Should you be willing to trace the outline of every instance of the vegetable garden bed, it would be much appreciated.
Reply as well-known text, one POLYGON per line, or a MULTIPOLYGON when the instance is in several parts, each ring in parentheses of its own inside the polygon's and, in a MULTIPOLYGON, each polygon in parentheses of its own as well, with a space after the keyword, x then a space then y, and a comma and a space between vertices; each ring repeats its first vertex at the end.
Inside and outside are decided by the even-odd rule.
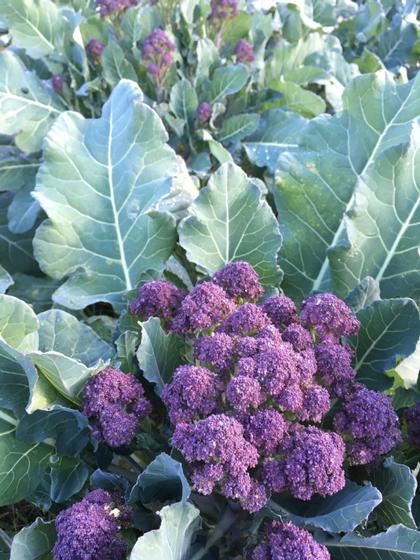
POLYGON ((382 0, 210 0, 0 0, 0 560, 311 560, 420 559, 420 502, 417 487, 420 453, 420 317, 420 207, 420 31, 418 2, 382 0))

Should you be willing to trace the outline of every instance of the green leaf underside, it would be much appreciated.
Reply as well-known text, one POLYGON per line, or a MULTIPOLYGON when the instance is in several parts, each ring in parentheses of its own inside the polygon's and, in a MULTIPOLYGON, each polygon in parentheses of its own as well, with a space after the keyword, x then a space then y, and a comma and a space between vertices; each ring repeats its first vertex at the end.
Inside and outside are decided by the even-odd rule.
POLYGON ((183 344, 179 337, 171 333, 167 333, 162 329, 159 318, 152 317, 142 324, 142 331, 141 342, 137 351, 137 359, 145 377, 148 381, 155 384, 156 393, 160 394, 164 387, 171 379, 174 371, 182 362, 181 352, 183 344))
POLYGON ((256 270, 264 284, 277 284, 280 278, 280 272, 277 263, 277 256, 281 243, 281 237, 276 220, 268 204, 262 197, 260 187, 234 164, 226 163, 210 178, 207 187, 201 190, 190 211, 191 215, 182 222, 179 228, 180 243, 187 253, 187 257, 210 275, 228 263, 237 260, 247 260, 256 270))
POLYGON ((27 304, 12 296, 6 295, 0 295, 0 337, 13 348, 22 352, 34 351, 38 349, 38 321, 35 314, 27 304))
POLYGON ((322 542, 327 546, 333 560, 418 560, 420 557, 420 532, 407 528, 402 525, 395 525, 385 532, 371 537, 365 538, 361 537, 354 533, 349 534, 340 539, 330 540, 322 539, 322 542))
POLYGON ((385 527, 397 524, 402 524, 412 529, 417 528, 411 509, 417 486, 417 482, 416 478, 408 466, 396 463, 392 458, 386 460, 382 469, 378 469, 374 473, 373 481, 376 487, 382 492, 383 500, 375 512, 385 527))
POLYGON ((271 501, 268 506, 271 513, 275 515, 279 514, 281 518, 285 517, 299 526, 316 527, 332 533, 340 533, 352 531, 367 518, 372 511, 381 503, 382 499, 381 493, 372 485, 360 486, 347 480, 346 487, 335 495, 325 498, 313 498, 310 503, 305 503, 291 499, 271 501))
MULTIPOLYGON (((338 263, 346 254, 350 261, 359 249, 359 241, 351 246, 348 239, 355 228, 351 216, 344 216, 357 205, 360 220, 364 216, 372 227, 359 192, 374 171, 378 157, 385 149, 398 146, 410 139, 414 119, 420 114, 420 76, 411 82, 397 86, 390 75, 384 71, 355 78, 346 89, 343 98, 344 112, 334 118, 324 114, 309 123, 299 141, 300 150, 282 154, 278 161, 277 186, 275 194, 284 239, 281 254, 285 277, 283 287, 288 294, 297 299, 302 299, 313 290, 326 290, 337 284, 343 286, 343 279, 336 280, 338 263), (332 279, 328 255, 341 247, 332 279)), ((347 271, 352 280, 346 282, 346 290, 352 289, 365 276, 377 277, 383 286, 387 260, 393 259, 396 247, 399 251, 411 243, 411 234, 402 241, 401 248, 388 243, 373 255, 363 254, 367 263, 361 270, 354 267, 347 271)), ((387 209, 393 220, 387 227, 401 237, 408 227, 407 203, 402 197, 409 195, 411 213, 414 187, 412 180, 398 199, 396 208, 387 209), (399 214, 402 204, 402 224, 399 214)), ((395 274, 396 285, 401 289, 406 271, 404 263, 395 274)), ((387 204, 391 196, 390 185, 385 184, 387 204)), ((384 243, 375 229, 376 244, 384 243)))
POLYGON ((101 119, 87 120, 77 113, 65 113, 57 121, 47 136, 45 144, 45 160, 39 171, 35 195, 50 219, 39 226, 34 242, 34 251, 42 269, 51 276, 58 279, 74 273, 55 293, 54 298, 57 302, 74 309, 99 301, 109 302, 119 309, 122 305, 124 292, 134 288, 143 271, 162 269, 172 250, 175 240, 174 220, 170 215, 156 212, 159 201, 171 192, 171 177, 175 174, 177 166, 175 153, 166 145, 167 135, 157 114, 142 102, 142 95, 137 85, 123 79, 114 90, 104 107, 101 119))
POLYGON ((16 139, 17 146, 26 152, 33 152, 39 150, 46 133, 54 121, 64 109, 63 105, 58 96, 39 79, 35 73, 27 71, 20 59, 12 51, 2 51, 0 55, 0 133, 12 135, 17 134, 16 139))
POLYGON ((136 483, 133 487, 130 494, 130 501, 134 502, 139 499, 142 503, 149 503, 159 501, 163 502, 176 499, 186 503, 191 493, 190 487, 183 471, 182 465, 165 453, 161 453, 156 459, 150 463, 144 471, 140 474, 136 483))
POLYGON ((358 373, 358 379, 372 389, 379 390, 384 390, 392 384, 392 380, 384 375, 386 371, 395 367, 399 359, 408 356, 414 352, 420 333, 420 320, 417 306, 411 299, 403 299, 375 300, 371 305, 359 311, 357 315, 361 323, 361 328, 357 336, 351 338, 351 342, 356 354, 354 367, 358 373))
POLYGON ((176 503, 169 506, 165 506, 159 513, 162 520, 159 529, 147 533, 139 538, 132 551, 130 556, 130 560, 167 560, 184 560, 190 548, 192 538, 199 527, 200 523, 199 511, 190 503, 176 503))
POLYGON ((39 484, 43 470, 48 462, 49 458, 52 453, 52 448, 42 443, 38 443, 30 446, 23 442, 17 440, 14 436, 16 428, 16 423, 7 411, 0 410, 0 506, 11 504, 31 496, 39 484))
POLYGON ((10 274, 0 265, 0 294, 2 294, 13 284, 13 280, 10 274))
POLYGON ((55 351, 80 361, 87 366, 93 366, 101 359, 105 361, 112 358, 114 352, 111 346, 100 338, 90 327, 80 322, 73 316, 65 311, 53 309, 40 314, 38 318, 40 326, 39 329, 39 349, 44 352, 49 351, 55 351))
POLYGON ((38 517, 32 524, 24 528, 16 534, 13 540, 10 555, 10 560, 44 560, 52 549, 56 539, 55 527, 53 522, 45 522, 38 517))

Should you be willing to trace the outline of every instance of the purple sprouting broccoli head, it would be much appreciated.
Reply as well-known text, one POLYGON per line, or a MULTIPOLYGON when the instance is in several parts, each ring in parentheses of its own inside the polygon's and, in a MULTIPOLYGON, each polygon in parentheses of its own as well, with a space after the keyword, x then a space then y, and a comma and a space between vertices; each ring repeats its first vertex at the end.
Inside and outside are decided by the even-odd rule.
POLYGON ((159 28, 155 28, 145 39, 141 47, 141 53, 144 64, 148 73, 158 82, 162 82, 173 63, 173 56, 176 49, 176 45, 164 31, 159 28))
POLYGON ((151 411, 151 405, 144 395, 144 391, 139 381, 132 375, 126 374, 119 370, 110 368, 106 368, 90 379, 83 390, 84 405, 83 410, 87 417, 95 421, 94 436, 97 440, 106 442, 110 447, 116 448, 129 445, 134 438, 139 424, 151 411))
POLYGON ((407 424, 408 438, 409 443, 414 447, 420 447, 420 403, 417 403, 416 405, 406 410, 404 416, 407 424))
POLYGON ((142 320, 146 320, 152 317, 157 317, 167 322, 173 319, 181 304, 186 294, 180 289, 170 282, 164 280, 148 281, 139 288, 138 297, 130 303, 130 310, 134 315, 138 315, 142 320))
POLYGON ((269 317, 264 312, 262 308, 252 303, 246 303, 240 306, 225 319, 217 330, 219 332, 223 332, 230 335, 247 336, 256 334, 264 326, 271 324, 269 317))
POLYGON ((185 422, 191 422, 204 415, 208 415, 215 411, 218 401, 223 389, 223 383, 215 373, 203 367, 199 367, 191 365, 184 365, 178 367, 175 372, 172 381, 166 385, 162 393, 162 399, 168 410, 170 420, 174 424, 185 422))
POLYGON ((277 328, 283 329, 296 319, 296 307, 293 301, 289 298, 285 296, 272 296, 265 301, 263 305, 263 310, 277 328))
POLYGON ((362 386, 357 386, 353 393, 345 398, 341 410, 334 416, 334 429, 345 437, 346 443, 347 458, 351 464, 356 465, 375 463, 385 454, 392 450, 401 440, 401 434, 398 417, 393 407, 391 398, 385 394, 370 390, 362 386))
POLYGON ((211 8, 210 19, 215 20, 222 22, 226 20, 230 19, 234 17, 238 14, 238 0, 211 0, 211 8))
POLYGON ((245 63, 250 63, 254 61, 255 57, 252 44, 246 40, 242 38, 237 43, 234 50, 234 53, 238 62, 245 63))
POLYGON ((171 330, 179 334, 192 334, 197 331, 203 331, 214 327, 222 321, 226 317, 234 311, 236 304, 230 299, 222 288, 212 282, 204 282, 194 287, 182 302, 180 308, 171 325, 171 330))
POLYGON ((324 293, 311 296, 304 303, 302 311, 300 316, 302 324, 307 328, 315 328, 318 341, 328 341, 337 342, 343 336, 348 336, 356 334, 360 327, 360 322, 348 306, 341 299, 330 293, 324 293))
POLYGON ((51 83, 53 90, 57 93, 61 92, 62 89, 65 82, 64 76, 60 74, 55 74, 51 79, 51 83))
POLYGON ((119 15, 123 12, 129 8, 137 5, 137 0, 96 0, 96 7, 101 17, 105 17, 115 15, 119 15))
POLYGON ((206 124, 210 119, 212 115, 213 111, 211 104, 207 102, 203 101, 198 106, 196 112, 196 116, 199 122, 203 124, 206 124))
POLYGON ((99 59, 102 55, 105 48, 105 45, 99 40, 95 38, 93 38, 87 43, 86 47, 86 51, 94 57, 94 58, 99 59))
POLYGON ((131 517, 131 509, 122 504, 119 498, 100 488, 89 493, 80 501, 58 514, 55 521, 57 539, 53 551, 54 560, 107 560, 111 558, 115 560, 122 560, 126 554, 126 544, 119 536, 120 529, 131 517))
POLYGON ((216 333, 212 336, 202 337, 196 339, 194 343, 194 357, 203 363, 214 369, 218 373, 226 373, 232 369, 233 369, 235 360, 235 340, 227 334, 221 333, 216 333))
POLYGON ((259 281, 258 275, 254 269, 249 263, 242 261, 227 264, 224 268, 214 274, 213 278, 213 282, 221 286, 226 292, 228 296, 236 300, 243 300, 251 302, 257 301, 263 295, 263 289, 259 281))
POLYGON ((283 457, 280 461, 271 463, 271 471, 266 471, 264 479, 268 487, 274 491, 278 491, 287 487, 294 497, 306 501, 310 500, 314 495, 318 494, 324 497, 336 493, 345 486, 345 477, 343 468, 345 447, 343 439, 336 433, 323 431, 313 426, 302 426, 295 424, 289 436, 282 441, 281 446, 283 457), (277 468, 276 476, 273 474, 277 468))
POLYGON ((298 365, 298 356, 293 350, 290 344, 284 343, 275 349, 263 352, 259 354, 254 358, 255 364, 254 376, 260 383, 265 392, 269 395, 275 398, 279 397, 286 389, 293 389, 299 386, 301 381, 300 371, 298 365))
POLYGON ((252 548, 248 554, 248 560, 330 560, 330 554, 325 546, 317 542, 309 532, 303 529, 299 528, 291 522, 284 522, 274 521, 267 524, 264 538, 264 542, 252 548))

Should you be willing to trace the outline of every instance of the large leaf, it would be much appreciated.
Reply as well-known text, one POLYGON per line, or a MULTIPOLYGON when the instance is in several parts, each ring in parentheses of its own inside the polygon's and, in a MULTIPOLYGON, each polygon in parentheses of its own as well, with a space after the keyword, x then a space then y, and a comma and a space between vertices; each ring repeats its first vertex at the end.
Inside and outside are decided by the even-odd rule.
POLYGON ((24 356, 12 348, 0 339, 0 384, 1 388, 0 395, 0 408, 13 409, 15 416, 19 417, 23 415, 29 398, 29 389, 28 378, 32 379, 36 377, 36 369, 24 356))
POLYGON ((9 273, 0 265, 0 294, 2 294, 13 284, 13 280, 9 273))
POLYGON ((391 379, 385 376, 384 372, 395 367, 398 360, 413 353, 420 335, 420 321, 418 309, 415 303, 409 299, 377 300, 369 306, 359 311, 357 315, 361 323, 361 328, 357 336, 351 338, 351 343, 355 350, 356 355, 354 367, 358 373, 358 379, 373 389, 384 390, 392 384, 391 379))
POLYGON ((366 519, 369 515, 382 501, 381 493, 372 485, 360 486, 348 480, 345 488, 336 494, 325 498, 317 497, 308 503, 290 499, 270 501, 268 507, 271 515, 281 518, 285 517, 300 526, 316 527, 332 533, 339 533, 352 531, 366 519))
POLYGON ((56 451, 58 456, 75 456, 87 445, 90 435, 90 430, 87 417, 79 411, 58 405, 54 405, 50 410, 37 410, 30 414, 26 414, 21 418, 16 431, 16 437, 21 440, 27 443, 39 443, 51 438, 55 440, 56 451))
POLYGON ((24 233, 32 229, 37 221, 40 210, 39 203, 33 198, 31 193, 34 187, 34 184, 29 184, 16 192, 8 209, 8 224, 10 231, 17 234, 24 233))
POLYGON ((38 349, 38 321, 32 309, 24 302, 14 297, 7 295, 0 295, 0 338, 12 347, 19 351, 24 352, 33 351, 38 349))
POLYGON ((11 504, 26 498, 30 497, 40 483, 42 473, 48 462, 53 450, 52 448, 42 443, 38 443, 30 446, 14 437, 17 422, 14 419, 8 412, 0 410, 0 506, 11 504))
POLYGON ((51 351, 59 352, 82 362, 87 366, 93 366, 101 359, 105 361, 111 358, 114 353, 113 348, 99 337, 92 328, 82 323, 75 317, 64 311, 60 310, 51 310, 40 314, 38 317, 39 323, 39 348, 42 352, 51 351))
POLYGON ((178 500, 185 503, 190 497, 191 491, 190 487, 183 471, 182 465, 165 453, 161 453, 158 457, 156 457, 139 476, 136 483, 133 487, 130 494, 130 502, 135 503, 138 499, 143 503, 149 503, 159 501, 161 502, 178 500))
POLYGON ((281 237, 276 220, 267 202, 263 199, 260 186, 255 180, 249 179, 241 169, 232 163, 226 163, 211 177, 206 188, 202 189, 190 208, 191 215, 182 222, 179 228, 180 243, 187 253, 188 258, 206 272, 212 274, 228 263, 237 260, 245 260, 254 266, 260 276, 261 281, 267 284, 279 282, 280 274, 277 262, 277 256, 281 243, 281 237))
POLYGON ((105 363, 101 361, 92 367, 85 366, 82 362, 55 351, 47 352, 33 352, 27 355, 30 360, 37 368, 39 375, 31 385, 31 397, 28 406, 28 411, 33 412, 39 409, 47 408, 55 403, 59 404, 62 400, 59 396, 63 397, 75 405, 80 405, 81 400, 80 393, 89 378, 105 367, 105 363))
POLYGON ((14 146, 7 145, 5 146, 0 146, 0 191, 16 191, 27 185, 34 185, 36 172, 39 166, 39 162, 23 153, 14 146))
MULTIPOLYGON (((335 117, 323 115, 311 121, 306 128, 299 142, 300 149, 281 155, 278 162, 277 188, 275 196, 284 238, 281 256, 285 275, 284 290, 296 299, 304 298, 311 290, 331 289, 331 274, 328 256, 328 249, 337 245, 341 241, 347 225, 346 214, 354 205, 356 184, 367 174, 379 155, 383 150, 407 141, 411 135, 412 122, 420 113, 420 76, 413 81, 397 86, 390 74, 383 72, 356 77, 345 90, 343 101, 344 112, 335 117)), ((351 289, 366 275, 377 276, 377 268, 371 271, 365 269, 362 274, 355 274, 351 289)), ((399 227, 401 218, 396 213, 388 227, 391 231, 404 233, 399 227)), ((387 210, 387 215, 390 220, 389 212, 399 212, 399 205, 387 210)), ((402 214, 404 223, 407 218, 404 210, 402 214)), ((409 237, 404 243, 411 245, 409 237)), ((411 191, 407 195, 413 200, 411 191)), ((379 264, 379 270, 383 265, 383 260, 379 264)), ((390 195, 386 194, 388 204, 390 195)))
POLYGON ((137 77, 136 73, 131 63, 126 59, 126 55, 120 46, 116 41, 110 41, 106 47, 101 58, 101 62, 105 79, 112 87, 116 86, 121 79, 128 79, 136 81, 137 77))
POLYGON ((224 100, 226 96, 230 95, 239 91, 246 84, 249 75, 247 67, 241 63, 237 65, 231 65, 217 68, 212 75, 210 93, 210 100, 212 104, 219 102, 224 100))
MULTIPOLYGON (((33 73, 28 71, 18 57, 12 52, 7 50, 0 53, 0 134, 16 135, 16 143, 18 147, 27 152, 33 152, 39 150, 45 134, 58 115, 64 110, 64 106, 57 95, 49 88, 33 73)), ((9 0, 12 5, 14 0, 9 0)))
POLYGON ((267 167, 273 173, 276 167, 278 158, 282 152, 292 150, 298 147, 298 139, 305 129, 306 120, 300 116, 282 109, 274 109, 266 112, 262 116, 258 130, 244 145, 247 155, 251 162, 260 167, 267 167))
POLYGON ((195 89, 188 80, 184 79, 176 83, 171 90, 170 99, 170 108, 176 117, 183 120, 185 124, 188 136, 191 136, 191 128, 198 104, 198 98, 195 89))
POLYGON ((22 529, 14 536, 10 552, 10 560, 43 560, 47 558, 54 545, 56 538, 55 528, 53 522, 45 522, 38 517, 32 524, 22 529))
POLYGON ((35 273, 39 272, 39 268, 32 254, 32 243, 34 232, 33 230, 25 232, 24 234, 15 234, 11 232, 8 226, 8 207, 12 199, 10 193, 0 193, 0 262, 12 275, 16 272, 29 273, 35 273))
POLYGON ((353 533, 348 534, 341 539, 329 539, 326 537, 321 541, 327 546, 333 560, 418 560, 420 557, 420 532, 407 528, 402 525, 395 525, 389 529, 384 533, 365 538, 353 533))
POLYGON ((141 342, 137 351, 137 359, 145 377, 150 382, 155 384, 157 393, 160 394, 163 389, 165 384, 171 380, 173 373, 176 368, 182 361, 181 351, 183 346, 181 339, 176 335, 169 333, 168 334, 162 329, 159 318, 152 317, 142 324, 142 329, 141 342))
POLYGON ((383 497, 383 501, 378 507, 375 512, 378 517, 385 527, 400 523, 410 528, 415 529, 417 528, 412 512, 412 505, 416 492, 417 486, 417 482, 416 478, 408 466, 396 463, 392 458, 385 460, 383 468, 378 469, 374 472, 373 481, 375 485, 381 492, 383 497))
POLYGON ((45 276, 32 276, 22 273, 16 273, 13 277, 14 283, 8 291, 8 294, 13 296, 30 304, 36 313, 40 313, 52 307, 52 294, 59 287, 59 282, 45 276))
POLYGON ((277 80, 270 84, 270 88, 282 94, 282 104, 284 104, 286 108, 299 114, 305 117, 313 117, 318 115, 326 110, 326 103, 321 97, 310 91, 304 89, 294 82, 277 80))
POLYGON ((62 503, 66 501, 72 496, 81 490, 86 482, 89 475, 89 470, 86 464, 78 458, 70 457, 64 457, 52 464, 51 475, 51 499, 57 503, 62 503))
POLYGON ((410 143, 387 149, 377 157, 367 171, 363 174, 354 194, 354 201, 349 211, 349 217, 345 219, 345 228, 335 247, 330 251, 329 256, 333 279, 332 284, 337 293, 344 295, 365 276, 370 275, 379 282, 382 297, 396 297, 407 296, 420 300, 420 274, 418 244, 420 237, 420 126, 414 123, 410 143))
POLYGON ((66 24, 66 20, 56 5, 50 0, 0 0, 0 13, 2 18, 8 26, 15 45, 26 50, 29 55, 33 58, 39 58, 54 53, 58 46, 58 39, 62 38, 66 24))
POLYGON ((200 525, 199 511, 192 504, 179 502, 165 507, 159 513, 162 520, 160 528, 154 531, 150 531, 138 539, 130 555, 130 560, 167 560, 185 560, 187 554, 190 548, 191 542, 194 534, 200 525))
POLYGON ((259 115, 252 113, 246 113, 232 116, 223 121, 217 137, 220 142, 229 145, 234 144, 245 138, 255 132, 258 127, 259 121, 259 115))
POLYGON ((34 251, 42 269, 51 276, 58 279, 76 273, 57 290, 53 299, 67 307, 78 309, 98 301, 106 301, 120 309, 125 291, 133 289, 144 271, 162 269, 172 250, 175 240, 174 220, 170 215, 154 212, 160 200, 171 192, 171 176, 176 173, 177 161, 174 152, 166 145, 167 135, 159 118, 153 110, 142 102, 142 93, 134 82, 122 80, 113 91, 100 119, 86 120, 78 113, 65 113, 57 121, 47 136, 45 144, 45 160, 39 171, 35 196, 50 218, 39 227, 34 242, 34 251))

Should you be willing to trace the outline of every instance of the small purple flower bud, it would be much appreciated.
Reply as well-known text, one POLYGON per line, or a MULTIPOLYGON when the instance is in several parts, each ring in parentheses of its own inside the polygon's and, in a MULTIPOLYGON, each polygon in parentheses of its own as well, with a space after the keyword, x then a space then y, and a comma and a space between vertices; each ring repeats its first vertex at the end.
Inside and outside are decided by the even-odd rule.
POLYGON ((244 39, 240 39, 236 45, 234 51, 238 62, 245 63, 249 63, 254 61, 255 57, 252 45, 248 41, 244 39))
POLYGON ((231 298, 244 300, 254 302, 258 300, 263 293, 263 289, 259 281, 258 275, 250 264, 244 261, 238 261, 227 264, 224 268, 214 274, 212 281, 221 286, 231 298))
POLYGON ((86 46, 86 51, 95 57, 99 59, 102 55, 103 52, 105 48, 105 45, 100 41, 98 39, 92 38, 88 43, 86 46))
POLYGON ((197 118, 199 122, 203 124, 207 123, 210 119, 212 115, 213 110, 211 105, 207 102, 201 102, 198 106, 196 113, 197 118))
POLYGON ((57 93, 61 92, 62 89, 65 81, 63 75, 59 74, 52 76, 51 82, 53 90, 57 93))
POLYGON ((409 443, 414 447, 420 447, 420 403, 417 403, 416 405, 406 410, 404 416, 407 423, 408 437, 409 443))

